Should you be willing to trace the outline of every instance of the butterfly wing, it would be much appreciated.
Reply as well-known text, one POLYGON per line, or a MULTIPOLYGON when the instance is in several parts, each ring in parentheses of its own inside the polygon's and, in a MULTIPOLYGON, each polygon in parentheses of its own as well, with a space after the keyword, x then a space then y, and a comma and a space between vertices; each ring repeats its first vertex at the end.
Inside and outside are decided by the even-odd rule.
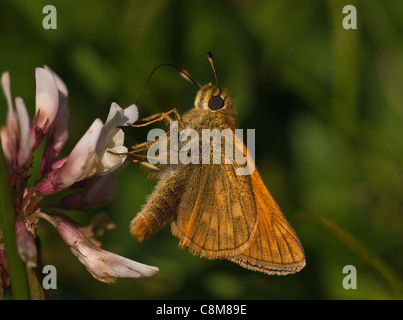
POLYGON ((251 182, 253 189, 256 202, 258 217, 258 227, 251 245, 243 252, 238 256, 230 258, 230 260, 246 268, 270 274, 276 274, 283 275, 296 272, 302 269, 305 265, 305 258, 303 248, 295 232, 282 213, 266 187, 259 173, 256 169, 251 176, 251 182))
POLYGON ((177 214, 172 223, 172 233, 180 238, 180 246, 188 249, 193 253, 212 259, 229 257, 239 254, 249 246, 257 229, 257 218, 256 203, 253 197, 251 181, 250 177, 237 175, 233 165, 223 165, 210 164, 206 165, 199 165, 187 166, 191 178, 185 188, 178 207, 177 214))

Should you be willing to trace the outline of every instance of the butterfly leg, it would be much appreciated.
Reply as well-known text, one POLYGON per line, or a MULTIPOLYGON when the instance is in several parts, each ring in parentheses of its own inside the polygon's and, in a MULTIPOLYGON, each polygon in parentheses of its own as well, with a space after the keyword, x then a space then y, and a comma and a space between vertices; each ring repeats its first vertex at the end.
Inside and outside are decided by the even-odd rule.
MULTIPOLYGON (((134 125, 136 124, 129 124, 130 126, 135 127, 141 127, 146 126, 155 122, 160 121, 166 119, 172 122, 171 114, 174 114, 178 120, 181 129, 185 129, 185 124, 184 124, 180 115, 176 108, 174 108, 167 112, 155 114, 141 120, 146 121, 145 123, 134 125)), ((172 130, 170 130, 162 136, 153 141, 148 141, 135 145, 131 147, 132 151, 128 152, 128 155, 140 157, 146 157, 137 153, 148 150, 152 146, 157 143, 158 143, 161 138, 167 138, 172 130)), ((157 168, 156 166, 153 166, 153 170, 157 168)))
MULTIPOLYGON (((153 145, 157 143, 161 138, 169 136, 170 130, 162 136, 153 141, 146 141, 142 143, 137 144, 131 147, 132 150, 126 153, 115 153, 109 150, 108 152, 115 155, 123 155, 130 156, 130 160, 133 162, 139 163, 154 170, 158 171, 160 170, 157 166, 153 165, 148 162, 138 160, 133 157, 148 158, 150 157, 143 155, 139 154, 139 152, 145 151, 149 149, 153 145)), ((139 124, 133 124, 129 123, 130 126, 135 127, 143 127, 152 124, 152 123, 166 119, 172 122, 172 118, 169 116, 173 113, 176 117, 182 129, 186 127, 185 126, 179 113, 177 109, 174 108, 166 112, 155 114, 145 118, 141 120, 147 122, 139 124)))
MULTIPOLYGON (((159 138, 153 141, 148 141, 141 143, 138 144, 131 147, 132 150, 128 152, 124 153, 118 153, 108 150, 108 154, 109 153, 119 156, 125 155, 125 156, 129 157, 129 160, 136 163, 139 163, 154 170, 158 171, 160 170, 157 166, 153 165, 148 162, 144 161, 141 161, 134 158, 145 158, 150 159, 150 157, 146 155, 140 154, 140 152, 148 150, 151 146, 157 143, 161 137, 159 137, 159 138)), ((164 135, 165 136, 170 133, 169 132, 164 135)))
POLYGON ((123 153, 118 153, 108 150, 107 152, 114 155, 120 156, 124 155, 130 157, 129 160, 135 163, 138 163, 142 165, 155 171, 160 171, 160 168, 146 161, 142 161, 134 158, 135 157, 147 157, 140 154, 136 154, 131 152, 123 153))
POLYGON ((179 122, 180 125, 183 129, 185 126, 179 113, 177 109, 175 108, 163 113, 158 113, 150 116, 146 118, 142 119, 142 121, 146 121, 145 123, 137 124, 131 124, 129 123, 130 126, 135 127, 143 127, 162 120, 167 119, 172 119, 168 116, 173 113, 174 113, 179 122))

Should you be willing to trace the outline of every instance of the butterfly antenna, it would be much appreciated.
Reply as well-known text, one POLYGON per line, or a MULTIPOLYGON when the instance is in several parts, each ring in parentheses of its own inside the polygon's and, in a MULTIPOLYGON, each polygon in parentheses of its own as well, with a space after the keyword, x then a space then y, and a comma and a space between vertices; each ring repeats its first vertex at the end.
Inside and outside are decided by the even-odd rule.
POLYGON ((208 52, 207 55, 207 57, 209 61, 213 71, 215 78, 217 87, 219 88, 219 92, 218 97, 221 93, 221 88, 218 82, 218 80, 214 65, 213 61, 213 57, 211 52, 208 52))
POLYGON ((174 68, 178 70, 182 76, 191 82, 199 89, 200 89, 200 85, 184 70, 180 68, 175 65, 167 63, 163 63, 165 64, 161 64, 154 68, 150 74, 142 91, 139 97, 136 102, 136 106, 137 105, 144 94, 145 91, 150 81, 153 74, 161 67, 165 66, 169 66, 174 68))

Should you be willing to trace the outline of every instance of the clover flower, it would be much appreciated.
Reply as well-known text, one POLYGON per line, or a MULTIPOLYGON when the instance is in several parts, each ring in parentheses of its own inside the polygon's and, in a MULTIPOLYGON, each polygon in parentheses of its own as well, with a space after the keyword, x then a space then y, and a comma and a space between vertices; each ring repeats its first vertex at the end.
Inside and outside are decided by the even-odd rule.
POLYGON ((100 119, 96 119, 87 131, 73 149, 69 156, 55 163, 52 169, 47 175, 45 179, 39 183, 38 188, 39 192, 43 195, 49 195, 69 188, 78 182, 95 177, 100 177, 114 171, 124 163, 126 156, 118 156, 109 152, 120 153, 125 153, 129 150, 123 145, 124 141, 124 134, 122 130, 116 127, 127 125, 127 123, 136 121, 138 116, 137 107, 133 105, 123 110, 116 103, 112 103, 107 121, 104 125, 100 119))
MULTIPOLYGON (((31 123, 23 99, 19 97, 12 100, 9 72, 4 72, 1 77, 1 84, 5 95, 7 106, 6 126, 0 128, 1 142, 11 194, 14 206, 16 219, 15 224, 17 240, 17 247, 20 257, 28 268, 35 268, 38 264, 38 251, 36 246, 37 226, 40 218, 47 220, 55 227, 72 252, 87 268, 94 277, 101 281, 111 283, 118 278, 127 277, 134 278, 151 276, 158 272, 158 268, 145 265, 103 250, 82 232, 76 223, 62 215, 45 213, 41 201, 50 195, 68 190, 76 190, 60 201, 61 209, 82 210, 103 205, 112 198, 116 190, 114 181, 118 170, 125 163, 127 149, 124 145, 124 133, 120 127, 136 121, 138 117, 137 108, 135 104, 124 109, 112 102, 105 124, 97 117, 67 157, 59 159, 59 155, 68 137, 69 108, 67 103, 68 93, 66 85, 50 68, 35 68, 36 88, 36 111, 31 123), (39 170, 43 177, 33 184, 28 184, 34 151, 46 137, 46 141, 39 170)), ((7 268, 7 264, 0 231, 0 298, 5 290, 10 285, 7 268)))

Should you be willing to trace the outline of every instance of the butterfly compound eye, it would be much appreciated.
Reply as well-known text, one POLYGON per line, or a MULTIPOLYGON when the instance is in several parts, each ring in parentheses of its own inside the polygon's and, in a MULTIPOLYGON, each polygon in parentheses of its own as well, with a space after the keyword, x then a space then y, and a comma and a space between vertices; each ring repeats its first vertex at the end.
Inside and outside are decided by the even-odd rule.
POLYGON ((224 107, 224 100, 219 96, 214 96, 209 99, 208 105, 211 110, 218 110, 224 107))

